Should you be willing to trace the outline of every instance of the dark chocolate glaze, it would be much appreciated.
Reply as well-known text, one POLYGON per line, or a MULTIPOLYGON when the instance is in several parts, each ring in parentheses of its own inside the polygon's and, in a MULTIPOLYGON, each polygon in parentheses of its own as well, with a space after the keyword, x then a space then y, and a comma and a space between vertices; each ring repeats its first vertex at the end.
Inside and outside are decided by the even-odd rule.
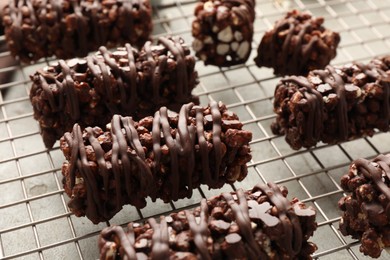
POLYGON ((87 196, 87 201, 89 205, 86 210, 86 214, 91 215, 104 214, 102 207, 103 206, 99 201, 99 190, 98 192, 96 181, 90 168, 88 160, 86 156, 85 148, 80 127, 76 124, 73 129, 72 134, 68 133, 64 136, 67 141, 71 143, 70 147, 72 147, 72 156, 70 161, 71 165, 70 171, 71 177, 71 186, 73 187, 76 183, 76 176, 75 172, 77 167, 80 176, 85 182, 86 187, 90 192, 87 196))
POLYGON ((184 42, 177 37, 172 37, 172 41, 171 41, 166 38, 160 37, 159 39, 159 43, 160 43, 166 47, 173 55, 176 59, 177 65, 176 73, 177 71, 177 94, 179 99, 180 99, 184 98, 183 93, 187 93, 188 89, 187 72, 185 61, 185 55, 184 50, 182 44, 184 42))
MULTIPOLYGON (((75 36, 76 42, 76 49, 78 50, 76 53, 77 56, 81 56, 88 52, 87 39, 87 33, 89 29, 88 26, 88 18, 83 15, 81 8, 78 1, 71 1, 71 2, 76 19, 76 38, 75 36)), ((94 34, 94 41, 97 41, 97 38, 94 34)), ((93 17, 92 20, 94 19, 93 17)))
MULTIPOLYGON (((236 199, 232 193, 224 193, 220 196, 220 200, 225 200, 233 214, 231 221, 238 225, 238 231, 230 234, 223 239, 228 243, 234 243, 239 241, 242 237, 247 259, 270 259, 263 244, 255 236, 257 232, 253 230, 252 223, 255 219, 259 218, 263 222, 258 222, 257 227, 262 226, 264 233, 271 232, 275 228, 281 227, 280 236, 269 246, 274 250, 281 249, 280 255, 287 256, 287 259, 295 259, 301 253, 303 242, 307 239, 303 233, 299 217, 315 217, 315 211, 311 208, 302 207, 299 203, 292 203, 284 195, 276 184, 257 184, 249 194, 240 189, 236 193, 236 199), (261 195, 265 195, 269 201, 260 203, 254 199, 261 195), (276 215, 271 215, 271 210, 275 206, 276 215), (261 194, 252 197, 256 192, 261 194)), ((211 239, 210 225, 213 220, 209 213, 213 211, 213 206, 202 199, 199 210, 184 210, 188 223, 188 228, 191 233, 191 239, 195 247, 191 250, 197 254, 198 259, 211 260, 219 256, 212 253, 221 249, 216 245, 221 241, 211 239)), ((101 259, 106 259, 109 253, 118 255, 123 259, 133 259, 136 253, 134 238, 133 223, 129 223, 127 236, 120 227, 108 227, 102 231, 99 240, 99 244, 101 259), (113 245, 115 250, 110 249, 113 245)), ((148 220, 152 231, 150 259, 169 259, 178 248, 172 247, 170 252, 169 235, 172 231, 172 221, 167 225, 167 217, 161 216, 159 225, 154 218, 148 220)))
POLYGON ((323 129, 323 119, 324 121, 323 112, 323 103, 322 96, 311 84, 306 77, 300 76, 290 76, 281 80, 281 84, 286 84, 290 82, 295 84, 299 87, 298 91, 300 91, 302 95, 304 95, 308 103, 309 107, 307 121, 306 119, 305 123, 306 124, 304 133, 306 141, 311 142, 320 140, 323 129))
POLYGON ((249 216, 248 203, 242 190, 240 188, 237 192, 238 201, 239 203, 236 202, 233 197, 230 193, 223 193, 223 196, 232 210, 234 214, 236 222, 239 228, 241 234, 244 238, 248 246, 248 255, 250 259, 256 259, 260 255, 260 251, 254 237, 251 226, 251 221, 249 216))
MULTIPOLYGON (((103 46, 106 41, 107 34, 106 36, 101 25, 99 25, 98 13, 101 8, 101 2, 97 0, 94 0, 92 5, 88 6, 87 9, 91 14, 91 18, 90 19, 92 24, 92 28, 95 42, 99 46, 103 46)), ((85 3, 82 2, 81 4, 84 8, 85 4, 85 3)))
MULTIPOLYGON (((65 61, 61 60, 60 59, 59 64, 61 67, 63 74, 63 78, 62 87, 59 88, 64 90, 63 91, 63 92, 67 100, 66 105, 70 108, 64 108, 69 112, 72 119, 75 120, 79 119, 80 115, 79 99, 78 98, 75 87, 75 83, 72 77, 72 72, 70 68, 68 66, 65 61)), ((49 102, 54 104, 54 101, 49 102)), ((47 90, 47 87, 46 89, 43 90, 47 90)), ((51 97, 53 97, 52 94, 51 97)), ((55 106, 54 109, 56 108, 55 106)))
POLYGON ((101 232, 101 236, 98 243, 99 243, 100 253, 102 255, 107 255, 111 248, 109 247, 114 244, 109 242, 109 239, 114 236, 120 240, 121 250, 122 250, 121 255, 125 256, 129 260, 137 260, 136 253, 134 246, 135 240, 133 228, 131 224, 129 224, 127 233, 125 233, 123 229, 118 226, 113 226, 106 228, 101 232))
POLYGON ((331 66, 327 66, 325 70, 317 70, 313 71, 313 75, 318 75, 322 81, 330 85, 334 90, 334 92, 337 96, 339 101, 337 105, 338 123, 338 128, 339 140, 348 140, 348 110, 345 91, 345 84, 343 80, 340 75, 336 72, 335 68, 331 66))
POLYGON ((390 161, 390 156, 380 155, 371 161, 361 158, 354 161, 354 165, 355 164, 358 171, 363 174, 365 178, 372 181, 379 190, 385 195, 388 200, 390 200, 390 189, 385 183, 382 178, 383 173, 388 179, 390 176, 390 167, 389 169, 390 161), (372 162, 378 163, 381 167, 375 167, 372 162))
POLYGON ((288 255, 293 256, 297 256, 300 251, 301 251, 303 235, 301 226, 298 218, 297 213, 298 212, 302 215, 312 216, 315 215, 315 211, 309 208, 305 209, 294 209, 291 204, 287 199, 282 193, 280 189, 277 185, 273 183, 266 184, 259 184, 255 186, 252 192, 261 191, 266 194, 272 203, 274 204, 278 211, 278 215, 279 219, 283 226, 284 236, 280 236, 276 243, 282 245, 281 247, 287 251, 288 255))
POLYGON ((280 52, 282 56, 279 58, 287 63, 283 66, 282 73, 289 75, 294 74, 295 71, 302 71, 308 59, 310 54, 314 48, 317 41, 318 41, 318 37, 316 36, 311 37, 310 41, 303 46, 304 43, 303 40, 304 35, 310 30, 312 30, 311 19, 307 19, 302 22, 304 23, 298 23, 298 20, 294 17, 289 17, 288 19, 284 19, 277 22, 274 29, 275 31, 272 36, 272 43, 270 43, 272 57, 271 62, 272 62, 271 67, 275 67, 278 66, 278 56, 280 52), (278 33, 287 29, 287 34, 280 51, 274 48, 279 45, 279 39, 278 33), (295 48, 291 57, 288 57, 289 53, 289 49, 293 36, 297 37, 295 48), (301 27, 299 32, 296 36, 294 33, 297 29, 297 26, 301 27))
MULTIPOLYGON (((215 158, 215 169, 213 175, 212 173, 211 182, 215 185, 219 180, 219 170, 222 159, 222 155, 221 132, 221 115, 216 102, 211 102, 210 105, 213 123, 213 139, 215 158)), ((210 177, 205 177, 208 178, 210 177)))
POLYGON ((149 72, 148 73, 152 75, 152 78, 151 83, 153 96, 152 96, 155 102, 159 102, 158 101, 157 99, 159 95, 158 91, 159 92, 157 81, 158 77, 160 76, 159 72, 156 71, 156 62, 153 57, 152 55, 151 46, 151 42, 146 42, 144 46, 145 52, 146 52, 147 62, 150 67, 149 69, 148 67, 149 72))
POLYGON ((164 217, 162 217, 160 223, 157 223, 155 219, 151 217, 148 221, 153 230, 152 243, 152 249, 151 258, 153 259, 160 260, 164 260, 169 259, 169 241, 168 226, 166 221, 164 217))
POLYGON ((200 207, 201 212, 200 210, 199 225, 196 221, 193 213, 187 210, 185 212, 191 232, 192 232, 193 239, 198 252, 199 252, 199 259, 210 260, 212 259, 207 247, 207 238, 209 235, 208 224, 208 220, 209 216, 207 203, 205 199, 202 199, 200 207))
POLYGON ((231 10, 238 16, 239 16, 242 21, 244 21, 244 24, 249 24, 254 21, 255 17, 255 2, 252 0, 225 0, 221 2, 224 4, 229 4, 232 6, 231 10))
MULTIPOLYGON (((50 76, 50 74, 47 74, 45 77, 41 75, 39 75, 39 78, 42 83, 42 88, 45 93, 46 93, 49 104, 52 110, 55 112, 62 108, 60 106, 56 104, 56 101, 52 91, 51 91, 50 87, 45 78, 50 78, 50 79, 55 81, 55 78, 50 76)), ((56 81, 56 83, 60 92, 62 92, 62 83, 56 81)))
MULTIPOLYGON (((189 198, 192 193, 192 178, 201 179, 211 187, 220 185, 219 180, 219 173, 223 155, 221 151, 221 115, 217 102, 210 102, 213 124, 213 148, 209 153, 203 129, 204 125, 203 112, 201 108, 195 106, 197 122, 195 127, 188 122, 189 112, 194 107, 193 103, 183 105, 178 116, 178 123, 176 136, 171 136, 171 128, 166 107, 162 107, 155 115, 153 119, 152 136, 153 141, 154 163, 152 168, 147 164, 144 150, 139 140, 139 136, 132 118, 116 115, 112 118, 110 131, 112 138, 112 154, 110 164, 114 175, 117 198, 116 207, 112 212, 116 212, 127 202, 123 195, 124 189, 127 199, 134 205, 144 205, 146 196, 151 196, 155 201, 158 187, 156 183, 160 169, 160 161, 162 149, 162 145, 166 145, 169 149, 171 161, 171 169, 168 177, 171 188, 171 197, 173 201, 180 198, 179 191, 184 185, 189 192, 189 198), (195 156, 193 147, 196 139, 200 147, 206 147, 201 156, 203 168, 202 176, 193 176, 195 165, 195 156), (210 164, 207 158, 213 150, 215 155, 214 174, 210 170, 210 164), (179 169, 178 160, 186 159, 187 169, 179 169), (138 190, 142 190, 143 194, 133 194, 138 190), (136 198, 141 201, 132 201, 136 198), (136 171, 132 170, 136 166, 136 171)), ((77 168, 86 185, 88 206, 86 216, 97 219, 100 214, 109 220, 111 213, 106 205, 102 206, 97 195, 97 178, 92 178, 90 172, 90 166, 85 154, 85 147, 80 126, 76 124, 72 132, 64 135, 66 141, 72 151, 70 162, 70 168, 71 190, 75 185, 77 168)), ((103 149, 100 143, 93 135, 93 129, 89 127, 85 129, 88 134, 88 141, 94 150, 100 174, 103 178, 103 185, 108 192, 110 173, 107 169, 103 149)))
MULTIPOLYGON (((45 15, 48 9, 48 5, 52 7, 49 11, 54 12, 53 16, 57 18, 57 22, 61 24, 66 28, 67 19, 71 17, 76 20, 72 38, 64 37, 62 41, 58 42, 59 48, 65 50, 65 53, 73 53, 79 57, 86 55, 88 52, 93 50, 90 46, 100 46, 108 43, 108 33, 104 32, 103 26, 99 22, 99 13, 102 9, 102 0, 94 0, 93 3, 84 0, 70 1, 71 6, 67 13, 63 13, 62 0, 56 0, 34 1, 34 7, 31 0, 9 0, 10 16, 12 20, 13 34, 12 40, 16 45, 17 52, 21 52, 23 48, 23 35, 22 31, 23 21, 22 7, 27 6, 29 10, 29 17, 32 29, 37 29, 38 27, 45 28, 46 19, 45 15), (36 15, 43 18, 37 19, 36 15)), ((123 28, 123 32, 120 34, 128 38, 131 34, 135 39, 135 35, 131 33, 131 28, 134 23, 134 19, 132 13, 132 9, 136 6, 139 11, 146 12, 148 8, 139 0, 126 0, 124 1, 115 1, 120 13, 126 20, 127 24, 123 28)), ((46 42, 49 38, 38 39, 46 42)), ((66 34, 69 32, 65 31, 62 33, 66 34)), ((50 56, 55 53, 49 53, 50 56)))

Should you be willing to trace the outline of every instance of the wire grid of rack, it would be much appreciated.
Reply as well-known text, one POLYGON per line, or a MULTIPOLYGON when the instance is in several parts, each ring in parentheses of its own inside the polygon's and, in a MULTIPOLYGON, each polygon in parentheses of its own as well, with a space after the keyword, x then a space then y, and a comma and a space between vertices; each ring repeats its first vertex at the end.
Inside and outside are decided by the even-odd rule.
MULTIPOLYGON (((298 197, 318 210, 318 229, 311 240, 317 244, 318 250, 313 257, 321 259, 366 259, 359 251, 359 243, 340 234, 338 230, 339 212, 336 203, 343 193, 339 185, 339 179, 346 171, 351 161, 359 157, 370 157, 390 151, 390 134, 378 133, 372 138, 366 138, 331 146, 321 144, 310 150, 292 151, 282 137, 274 136, 269 129, 275 117, 272 110, 273 91, 279 78, 274 77, 271 69, 255 67, 253 60, 261 37, 286 11, 294 8, 308 11, 317 16, 325 16, 326 26, 341 33, 342 39, 337 58, 331 63, 341 64, 357 60, 366 62, 375 56, 388 54, 390 46, 390 0, 356 0, 352 1, 296 0, 287 1, 258 0, 256 7, 255 36, 252 45, 253 49, 251 57, 245 65, 222 69, 196 62, 201 84, 194 91, 200 96, 201 104, 207 104, 209 100, 222 100, 230 109, 238 114, 245 128, 254 132, 251 144, 253 158, 249 165, 249 174, 245 180, 232 186, 223 186, 222 191, 230 191, 237 188, 250 189, 255 183, 273 181, 289 188, 289 197, 298 197)), ((98 259, 97 238, 99 231, 109 223, 94 225, 86 218, 76 218, 66 207, 67 197, 62 188, 61 166, 63 157, 57 143, 53 149, 46 150, 39 134, 39 128, 32 116, 32 110, 28 97, 30 86, 29 76, 51 60, 42 60, 36 64, 28 66, 23 65, 9 66, 0 63, 0 75, 13 72, 12 79, 0 85, 0 259, 98 259)), ((192 40, 190 31, 195 1, 162 0, 154 2, 154 38, 166 34, 181 35, 189 44, 192 40)), ((111 220, 110 224, 123 224, 197 205, 201 198, 219 194, 222 190, 209 190, 205 186, 195 191, 192 199, 185 199, 167 204, 157 201, 140 210, 128 205, 111 220)), ((0 59, 9 56, 9 52, 2 52, 0 59)), ((382 260, 390 256, 383 252, 382 260)), ((0 42, 5 41, 4 36, 0 36, 0 42)))

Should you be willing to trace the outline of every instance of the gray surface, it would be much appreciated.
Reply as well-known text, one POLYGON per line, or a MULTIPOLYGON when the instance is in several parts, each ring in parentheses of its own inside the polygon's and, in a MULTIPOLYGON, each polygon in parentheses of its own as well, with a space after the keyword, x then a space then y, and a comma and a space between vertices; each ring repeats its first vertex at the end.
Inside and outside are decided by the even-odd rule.
MULTIPOLYGON (((369 157, 390 151, 390 135, 380 133, 371 138, 358 140, 333 146, 320 145, 311 150, 292 151, 286 144, 283 137, 275 137, 268 128, 274 117, 272 110, 272 95, 278 78, 274 78, 271 69, 254 67, 253 58, 256 54, 256 48, 264 32, 287 10, 293 8, 308 10, 314 14, 326 16, 326 26, 341 32, 342 40, 337 57, 332 64, 341 64, 356 60, 366 61, 377 55, 387 54, 390 47, 390 0, 352 1, 297 0, 281 1, 259 0, 256 9, 257 14, 252 56, 245 66, 239 66, 221 70, 211 66, 205 67, 201 62, 197 63, 201 83, 194 92, 201 97, 202 105, 211 99, 224 101, 230 109, 238 113, 246 128, 253 131, 254 137, 252 144, 253 158, 249 165, 249 177, 234 187, 224 186, 223 191, 229 191, 235 188, 250 188, 257 182, 274 181, 288 187, 291 197, 296 196, 317 208, 319 227, 312 240, 318 244, 317 256, 321 259, 366 259, 359 253, 358 242, 341 236, 338 231, 339 212, 337 208, 337 201, 343 195, 337 182, 352 160, 358 157, 369 157)), ((30 84, 28 76, 47 62, 43 60, 36 65, 5 68, 0 64, 0 74, 10 69, 15 71, 13 80, 0 86, 0 258, 13 259, 96 259, 98 255, 96 243, 97 234, 107 224, 93 225, 87 219, 74 217, 66 207, 67 198, 62 189, 60 168, 63 158, 57 143, 54 149, 46 150, 40 137, 38 125, 32 118, 32 110, 28 98, 30 84)), ((179 34, 190 44, 191 40, 190 26, 195 1, 160 0, 155 2, 154 16, 155 24, 154 35, 179 34)), ((193 198, 164 205, 160 200, 139 211, 128 205, 111 220, 110 224, 122 224, 157 214, 169 212, 173 209, 196 204, 204 194, 207 198, 222 191, 202 187, 201 191, 195 192, 193 198)), ((382 259, 389 259, 388 254, 382 253, 382 259)), ((10 53, 1 53, 2 57, 10 53)))

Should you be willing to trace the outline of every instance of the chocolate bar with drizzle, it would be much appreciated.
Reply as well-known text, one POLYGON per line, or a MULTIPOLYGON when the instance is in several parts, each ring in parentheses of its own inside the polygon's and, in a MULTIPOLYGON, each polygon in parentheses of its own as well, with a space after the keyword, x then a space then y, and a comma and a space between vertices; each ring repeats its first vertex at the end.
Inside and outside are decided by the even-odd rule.
POLYGON ((22 62, 30 63, 45 57, 55 56, 62 59, 87 56, 88 52, 95 51, 102 45, 111 48, 129 43, 140 48, 149 39, 152 31, 152 8, 149 0, 112 0, 108 1, 104 0, 89 1, 85 0, 72 1, 68 0, 9 0, 7 4, 2 11, 5 36, 12 55, 19 57, 22 62))
POLYGON ((317 227, 315 220, 316 212, 313 207, 307 206, 297 199, 287 200, 287 188, 271 184, 258 184, 250 191, 237 190, 237 192, 225 193, 207 200, 203 199, 200 206, 192 210, 185 210, 165 216, 161 216, 159 225, 153 217, 143 224, 137 223, 129 223, 127 231, 118 226, 111 226, 104 229, 100 234, 98 242, 101 260, 128 259, 256 259, 312 259, 311 255, 317 249, 316 245, 308 241, 317 227))
POLYGON ((339 200, 339 207, 342 212, 342 216, 340 222, 340 231, 345 236, 349 235, 361 241, 360 251, 366 255, 376 258, 380 257, 383 249, 390 247, 390 155, 380 155, 371 160, 360 158, 351 163, 348 173, 341 178, 341 186, 348 194, 339 200))
POLYGON ((179 113, 169 113, 166 107, 162 107, 154 115, 135 121, 130 117, 114 115, 111 122, 104 131, 98 127, 87 127, 83 132, 78 124, 74 125, 72 132, 68 132, 62 137, 60 146, 66 159, 62 167, 64 188, 70 199, 68 205, 71 211, 78 216, 86 216, 94 223, 108 220, 121 210, 123 205, 130 204, 142 209, 146 204, 146 197, 150 197, 154 201, 159 198, 166 202, 192 196, 193 190, 203 183, 211 188, 221 188, 224 184, 240 181, 247 175, 247 168, 246 164, 251 158, 249 144, 253 133, 244 130, 236 114, 228 111, 222 103, 211 102, 209 106, 205 107, 195 106, 192 102, 182 106, 179 113))
POLYGON ((87 126, 97 126, 104 127, 111 119, 114 114, 131 115, 135 120, 151 115, 163 105, 174 111, 179 111, 182 104, 191 102, 198 103, 198 98, 190 94, 198 82, 197 73, 195 69, 195 59, 190 53, 189 49, 180 37, 160 37, 157 46, 148 41, 140 51, 135 50, 128 44, 112 52, 101 46, 98 53, 82 59, 63 60, 39 70, 31 77, 33 84, 30 94, 30 98, 34 111, 34 118, 38 120, 45 145, 49 148, 67 131, 71 131, 76 122, 83 128, 87 126))
POLYGON ((309 71, 316 69, 324 69, 336 55, 336 49, 340 41, 340 35, 326 28, 322 25, 324 21, 323 17, 315 18, 307 13, 294 10, 287 13, 284 18, 275 22, 275 27, 265 33, 258 48, 258 55, 255 59, 256 65, 260 67, 269 67, 274 69, 274 74, 283 76, 286 75, 307 75, 309 71))
POLYGON ((282 79, 277 86, 275 91, 274 108, 277 118, 271 127, 274 134, 285 134, 287 143, 294 149, 307 148, 314 146, 319 142, 333 144, 366 136, 372 136, 376 129, 385 132, 389 130, 390 108, 390 56, 377 58, 366 64, 356 62, 337 67, 328 66, 323 70, 312 70, 307 77, 299 76, 289 76, 282 79))

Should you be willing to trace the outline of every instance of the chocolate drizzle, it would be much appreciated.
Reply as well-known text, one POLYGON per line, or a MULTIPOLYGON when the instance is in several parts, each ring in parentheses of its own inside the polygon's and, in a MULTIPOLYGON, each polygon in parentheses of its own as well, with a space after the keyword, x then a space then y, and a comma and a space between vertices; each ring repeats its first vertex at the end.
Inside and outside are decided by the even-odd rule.
POLYGON ((121 247, 121 255, 126 256, 128 260, 137 260, 136 253, 134 246, 135 241, 134 234, 132 224, 129 224, 127 234, 125 233, 123 229, 118 226, 113 226, 106 228, 101 232, 101 236, 99 240, 100 254, 103 255, 108 255, 111 250, 116 252, 117 248, 115 248, 115 244, 109 241, 111 237, 116 237, 119 239, 121 247))
POLYGON ((313 75, 318 75, 324 83, 329 84, 334 90, 334 92, 337 96, 339 101, 337 105, 338 125, 338 132, 340 140, 348 140, 348 110, 345 91, 345 84, 343 80, 340 75, 336 72, 335 68, 331 66, 327 66, 325 70, 317 70, 313 71, 313 75))
POLYGON ((151 30, 151 10, 149 2, 136 0, 116 1, 110 4, 106 4, 99 0, 90 1, 80 0, 76 1, 48 0, 43 1, 21 0, 9 0, 9 3, 5 9, 4 16, 10 17, 10 23, 6 25, 6 37, 12 43, 11 52, 15 55, 19 55, 23 61, 34 61, 46 56, 56 55, 60 58, 69 58, 75 56, 81 57, 103 45, 108 44, 112 47, 120 43, 130 42, 140 47, 148 38, 151 30), (37 44, 40 48, 34 49, 29 46, 24 48, 24 40, 32 41, 37 44), (24 24, 27 24, 35 33, 31 35, 24 32, 24 24), (140 27, 139 25, 140 21, 144 22, 143 29, 146 31, 139 33, 140 27), (117 10, 116 16, 112 16, 113 10, 117 10), (27 7, 29 12, 25 12, 25 7, 27 7), (113 33, 110 31, 118 31, 118 33, 113 33), (28 53, 24 53, 26 48, 28 53))
POLYGON ((316 143, 321 137, 321 134, 323 130, 323 105, 322 96, 311 84, 308 79, 302 76, 290 76, 281 80, 282 85, 290 82, 295 84, 299 87, 298 91, 305 97, 308 103, 309 108, 308 113, 308 117, 306 121, 306 125, 304 135, 305 133, 305 138, 308 142, 312 142, 314 139, 316 143))
MULTIPOLYGON (((66 105, 70 107, 67 110, 69 111, 70 115, 73 120, 78 120, 80 116, 80 113, 79 102, 75 87, 75 83, 72 77, 72 74, 70 69, 66 63, 62 60, 60 60, 59 63, 63 72, 64 81, 62 83, 62 88, 64 89, 64 93, 67 99, 66 105)), ((43 90, 47 90, 47 87, 46 89, 43 90)), ((52 94, 51 97, 53 97, 52 94)), ((54 103, 53 100, 52 103, 54 103)))
MULTIPOLYGON (((296 256, 302 250, 303 234, 302 229, 300 224, 299 219, 294 209, 291 204, 282 193, 279 187, 272 183, 267 184, 269 185, 263 185, 259 184, 255 186, 252 192, 261 191, 268 196, 269 200, 274 204, 278 211, 278 215, 279 219, 283 226, 283 231, 285 235, 277 240, 287 252, 289 255, 296 256)), ((301 214, 311 216, 312 216, 316 213, 311 209, 302 210, 301 214)))
MULTIPOLYGON (((87 39, 88 26, 88 22, 87 17, 84 16, 78 1, 71 1, 71 2, 75 16, 76 22, 76 36, 75 36, 77 47, 75 48, 79 51, 75 53, 77 56, 81 56, 88 52, 87 39)), ((97 42, 99 37, 94 35, 94 41, 97 42)), ((93 17, 92 20, 94 19, 93 17)))
MULTIPOLYGON (((213 187, 219 180, 219 171, 221 163, 222 158, 221 135, 221 115, 217 106, 216 102, 211 102, 213 103, 210 103, 211 112, 213 124, 213 141, 215 157, 215 169, 212 175, 211 179, 211 183, 214 183, 213 187)), ((209 176, 206 176, 206 179, 210 179, 209 176)))
POLYGON ((251 229, 251 221, 249 217, 249 213, 247 200, 244 195, 243 191, 241 189, 237 191, 237 195, 239 204, 235 201, 230 193, 223 193, 223 196, 234 213, 235 219, 240 231, 244 238, 246 243, 248 244, 248 254, 250 259, 255 259, 259 256, 260 252, 259 251, 258 246, 254 238, 253 233, 251 229))
POLYGON ((152 250, 151 257, 152 259, 161 260, 169 259, 169 245, 168 228, 167 223, 164 217, 162 217, 160 223, 158 224, 154 218, 151 218, 147 221, 150 223, 152 230, 153 228, 152 245, 152 250))
POLYGON ((380 155, 371 161, 361 158, 354 161, 354 163, 356 166, 357 170, 363 174, 365 178, 372 181, 381 192, 385 195, 388 200, 390 200, 390 189, 385 183, 382 178, 384 174, 390 181, 390 167, 389 169, 390 161, 390 156, 380 155), (376 163, 381 167, 375 167, 372 162, 376 163))
POLYGON ((199 253, 201 259, 208 260, 212 259, 207 247, 207 238, 209 235, 208 224, 208 220, 209 216, 207 203, 205 199, 202 199, 200 207, 200 212, 199 223, 196 223, 195 217, 192 212, 186 211, 185 212, 191 232, 192 232, 194 242, 197 249, 199 253))
POLYGON ((70 170, 71 178, 71 184, 73 187, 76 183, 76 177, 75 170, 77 167, 80 176, 85 182, 86 188, 91 191, 87 197, 87 201, 89 205, 86 214, 90 215, 94 215, 101 214, 105 216, 105 212, 103 212, 103 205, 99 201, 99 194, 96 181, 94 181, 94 177, 89 164, 88 160, 86 156, 85 147, 83 142, 81 130, 79 126, 75 125, 73 130, 72 135, 68 133, 64 136, 67 141, 71 142, 72 156, 70 162, 71 166, 70 170))
POLYGON ((296 71, 301 72, 304 68, 308 59, 318 40, 318 36, 311 37, 309 42, 305 43, 303 38, 308 32, 312 30, 312 21, 310 16, 302 22, 298 21, 294 15, 286 19, 278 21, 275 26, 275 32, 272 37, 271 49, 271 53, 273 56, 271 62, 273 62, 272 67, 278 66, 278 56, 280 51, 281 55, 281 60, 288 62, 283 65, 282 74, 292 75, 296 71), (278 34, 287 29, 286 37, 283 42, 281 50, 275 49, 279 44, 278 34), (290 53, 291 42, 294 36, 296 41, 292 55, 290 53), (299 30, 298 34, 294 33, 299 30))
POLYGON ((232 12, 239 16, 242 21, 244 21, 243 24, 247 24, 248 25, 255 20, 255 1, 251 0, 223 0, 222 4, 229 4, 233 7, 231 7, 232 12))
POLYGON ((206 260, 215 259, 235 258, 244 259, 268 259, 282 256, 287 259, 304 259, 305 254, 310 254, 308 247, 316 248, 312 245, 308 246, 307 239, 316 228, 314 208, 306 207, 296 199, 290 203, 276 184, 257 184, 251 191, 245 192, 240 189, 235 193, 224 193, 207 201, 203 198, 199 207, 191 211, 187 210, 172 214, 167 217, 161 216, 159 225, 155 219, 148 219, 149 224, 142 225, 129 223, 127 236, 119 228, 109 227, 102 231, 99 239, 100 259, 105 259, 109 256, 118 257, 122 259, 132 259, 138 250, 144 252, 153 259, 168 259, 177 257, 186 253, 188 257, 195 257, 206 260), (215 228, 218 221, 226 224, 225 229, 228 234, 215 228), (137 225, 136 238, 134 239, 133 225, 137 225), (265 243, 266 238, 263 236, 268 236, 269 242, 265 243), (220 215, 223 219, 218 219, 220 215), (138 248, 134 245, 138 243, 138 248))
POLYGON ((167 48, 172 54, 176 59, 177 65, 177 81, 178 79, 177 85, 181 87, 177 87, 177 94, 179 99, 183 98, 183 93, 187 93, 188 89, 188 83, 186 79, 187 77, 187 72, 185 62, 185 55, 184 50, 182 46, 183 42, 184 41, 177 37, 172 37, 173 41, 169 41, 168 39, 164 38, 160 37, 162 38, 159 38, 159 42, 167 48))

